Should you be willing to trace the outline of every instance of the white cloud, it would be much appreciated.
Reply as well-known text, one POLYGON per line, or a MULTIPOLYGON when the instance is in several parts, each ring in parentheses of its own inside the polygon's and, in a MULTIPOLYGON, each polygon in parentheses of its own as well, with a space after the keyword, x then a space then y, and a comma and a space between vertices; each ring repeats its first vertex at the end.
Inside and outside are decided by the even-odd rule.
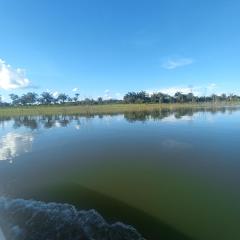
POLYGON ((8 90, 9 89, 13 89, 24 88, 30 85, 30 80, 25 77, 25 72, 23 69, 17 68, 16 69, 12 68, 9 64, 6 64, 4 60, 0 59, 0 89, 8 90))
POLYGON ((208 85, 208 88, 209 90, 213 90, 218 86, 214 83, 212 83, 208 85))
POLYGON ((197 95, 195 89, 193 89, 189 87, 173 87, 169 88, 166 88, 161 90, 161 92, 166 93, 164 94, 168 94, 172 96, 177 92, 182 92, 180 93, 186 94, 192 92, 196 95, 197 95))
POLYGON ((115 95, 116 99, 121 100, 119 99, 123 99, 123 95, 120 93, 115 93, 115 95))
POLYGON ((165 88, 150 90, 145 91, 150 94, 150 95, 154 93, 159 92, 170 95, 171 96, 173 96, 176 92, 180 92, 184 94, 190 93, 191 92, 195 95, 200 95, 200 92, 198 88, 184 87, 176 87, 178 86, 175 87, 165 88))
POLYGON ((106 100, 110 100, 112 98, 111 95, 107 94, 104 94, 104 99, 106 100))
POLYGON ((117 100, 123 99, 123 95, 121 93, 117 92, 116 93, 112 92, 108 89, 107 88, 104 92, 103 98, 106 100, 113 99, 119 99, 117 100))
POLYGON ((220 94, 220 92, 217 92, 218 88, 217 90, 217 85, 218 84, 212 83, 210 84, 205 87, 199 87, 200 91, 201 89, 201 93, 200 95, 206 96, 214 94, 220 94))
POLYGON ((55 97, 55 98, 59 96, 59 92, 56 91, 52 93, 53 97, 55 97))
POLYGON ((176 68, 185 66, 190 65, 193 63, 193 59, 189 58, 179 58, 177 59, 169 59, 165 62, 162 65, 162 67, 166 69, 171 70, 176 68))
POLYGON ((72 91, 75 92, 79 91, 79 88, 75 87, 77 88, 73 88, 72 91))
POLYGON ((206 86, 197 86, 193 87, 189 86, 190 87, 177 86, 166 88, 165 88, 146 90, 146 92, 150 94, 150 95, 154 93, 159 92, 167 94, 173 97, 176 92, 180 92, 184 94, 192 93, 196 96, 205 96, 210 95, 214 93, 216 93, 217 87, 218 86, 214 83, 212 83, 206 86))
POLYGON ((104 92, 104 96, 102 97, 106 100, 108 100, 112 98, 111 94, 109 89, 106 89, 104 92))

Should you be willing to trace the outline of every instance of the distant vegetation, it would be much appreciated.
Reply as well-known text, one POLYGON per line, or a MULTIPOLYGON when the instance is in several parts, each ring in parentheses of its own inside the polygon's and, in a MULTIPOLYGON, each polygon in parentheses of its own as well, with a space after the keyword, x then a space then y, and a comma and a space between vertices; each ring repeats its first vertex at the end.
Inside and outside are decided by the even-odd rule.
POLYGON ((13 94, 9 95, 11 102, 6 102, 2 101, 0 96, 0 106, 4 107, 15 106, 21 106, 44 105, 90 105, 113 104, 129 104, 156 103, 168 104, 183 103, 204 103, 227 102, 233 102, 240 101, 240 96, 234 95, 233 94, 227 95, 226 94, 206 96, 195 96, 191 93, 185 94, 178 92, 173 96, 159 92, 157 93, 149 94, 144 91, 138 92, 130 92, 126 94, 122 100, 112 99, 105 100, 99 96, 98 100, 86 98, 83 100, 78 99, 81 94, 77 93, 73 96, 69 96, 64 93, 60 93, 56 98, 49 92, 44 92, 39 95, 33 92, 29 92, 20 96, 13 94))

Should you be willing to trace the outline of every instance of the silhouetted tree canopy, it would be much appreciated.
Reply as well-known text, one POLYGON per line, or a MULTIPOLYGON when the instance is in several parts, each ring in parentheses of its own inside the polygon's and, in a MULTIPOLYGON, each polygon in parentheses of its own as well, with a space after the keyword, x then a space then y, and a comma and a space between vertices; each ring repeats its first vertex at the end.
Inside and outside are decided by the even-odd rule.
POLYGON ((98 97, 96 100, 91 98, 86 98, 83 100, 79 100, 80 93, 76 93, 71 97, 64 93, 60 93, 57 97, 54 97, 52 93, 48 92, 44 92, 39 95, 33 92, 29 92, 20 96, 13 93, 9 95, 12 103, 3 102, 0 96, 0 106, 10 106, 8 105, 16 106, 39 105, 68 104, 77 105, 75 104, 84 105, 107 104, 116 104, 120 103, 125 104, 130 104, 145 103, 143 104, 158 103, 160 104, 165 103, 197 103, 212 102, 214 103, 219 102, 223 102, 240 101, 240 96, 232 94, 228 95, 224 93, 220 95, 213 94, 210 96, 196 96, 192 93, 185 94, 180 92, 176 92, 173 96, 163 93, 159 92, 149 94, 144 91, 138 92, 129 92, 125 94, 122 100, 114 99, 103 99, 102 97, 98 97))

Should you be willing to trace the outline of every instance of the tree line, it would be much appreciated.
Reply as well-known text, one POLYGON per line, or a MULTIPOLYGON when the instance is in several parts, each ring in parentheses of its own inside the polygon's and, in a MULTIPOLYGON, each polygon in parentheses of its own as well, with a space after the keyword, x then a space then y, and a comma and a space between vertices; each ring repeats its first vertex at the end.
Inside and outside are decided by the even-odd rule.
POLYGON ((210 96, 196 96, 192 93, 189 93, 185 94, 180 92, 176 92, 173 96, 159 92, 157 93, 149 94, 144 91, 139 91, 141 92, 130 92, 125 95, 123 101, 127 103, 181 103, 202 102, 209 102, 230 101, 238 101, 240 100, 240 96, 239 96, 232 94, 228 95, 223 93, 224 94, 219 95, 213 94, 210 96))
POLYGON ((0 106, 18 106, 37 105, 72 104, 76 105, 79 104, 91 105, 100 104, 126 103, 180 103, 217 102, 223 102, 240 101, 240 96, 232 94, 228 95, 224 93, 220 95, 213 94, 210 96, 196 96, 192 93, 184 94, 180 92, 175 93, 173 96, 159 92, 150 94, 144 91, 138 92, 129 92, 125 94, 122 100, 114 99, 104 99, 100 97, 96 99, 85 98, 84 100, 79 100, 80 94, 76 92, 74 96, 70 96, 64 93, 59 94, 55 98, 52 93, 48 92, 44 92, 40 94, 33 92, 29 92, 20 96, 16 94, 10 94, 11 103, 3 102, 0 96, 0 106))

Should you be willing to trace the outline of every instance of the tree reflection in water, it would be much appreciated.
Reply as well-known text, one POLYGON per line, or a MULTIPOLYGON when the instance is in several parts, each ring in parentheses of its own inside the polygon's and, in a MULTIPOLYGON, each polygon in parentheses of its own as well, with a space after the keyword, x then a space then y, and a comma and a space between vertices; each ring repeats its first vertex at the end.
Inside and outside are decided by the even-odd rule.
POLYGON ((9 121, 13 121, 13 128, 17 129, 18 128, 25 127, 33 130, 41 128, 45 128, 47 129, 55 127, 67 127, 71 122, 76 122, 77 126, 77 130, 81 126, 81 121, 86 121, 96 117, 102 119, 108 116, 116 116, 122 115, 129 122, 133 122, 137 121, 144 122, 150 120, 154 120, 156 121, 166 119, 166 118, 171 119, 189 119, 198 113, 210 113, 214 115, 219 112, 229 114, 233 112, 238 110, 238 107, 217 107, 215 108, 180 108, 176 110, 166 109, 150 111, 135 111, 116 114, 112 114, 104 115, 100 114, 92 115, 56 115, 34 116, 29 116, 7 117, 0 117, 0 125, 4 126, 4 122, 5 123, 9 121))

